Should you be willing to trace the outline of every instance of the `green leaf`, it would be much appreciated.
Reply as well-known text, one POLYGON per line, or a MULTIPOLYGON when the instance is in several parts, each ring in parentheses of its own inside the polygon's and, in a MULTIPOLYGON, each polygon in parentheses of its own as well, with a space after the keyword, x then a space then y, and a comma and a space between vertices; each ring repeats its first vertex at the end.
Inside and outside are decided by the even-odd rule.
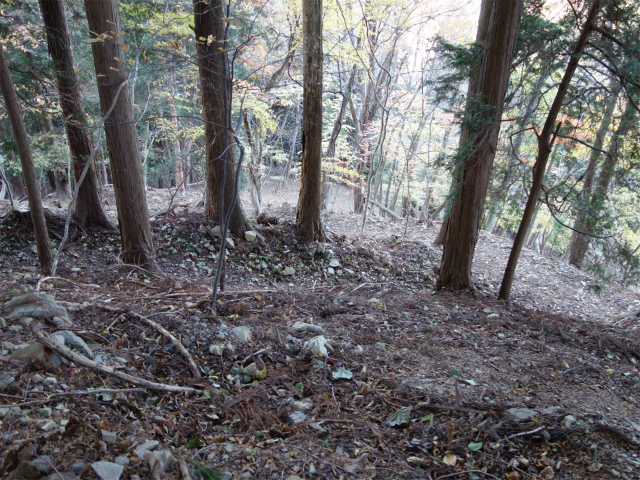
POLYGON ((198 448, 205 445, 205 444, 201 439, 197 438, 193 438, 188 442, 186 447, 190 450, 193 449, 198 448))
POLYGON ((471 442, 468 444, 468 448, 471 452, 475 452, 478 451, 482 448, 483 444, 482 442, 471 442))
POLYGON ((424 415, 420 420, 420 422, 427 422, 431 420, 432 416, 430 415, 424 415))
POLYGON ((203 393, 203 396, 207 398, 211 398, 212 396, 210 391, 209 390, 205 390, 203 393))
POLYGON ((412 407, 402 407, 397 411, 388 417, 387 420, 390 426, 397 426, 405 424, 409 422, 412 407))

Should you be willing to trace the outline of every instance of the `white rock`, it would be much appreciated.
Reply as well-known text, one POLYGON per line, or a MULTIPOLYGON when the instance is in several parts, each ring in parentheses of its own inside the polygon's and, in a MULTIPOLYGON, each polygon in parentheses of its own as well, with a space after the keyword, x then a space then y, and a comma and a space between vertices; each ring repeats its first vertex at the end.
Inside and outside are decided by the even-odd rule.
POLYGON ((257 237, 257 232, 250 230, 251 231, 246 231, 244 234, 246 240, 250 242, 254 241, 257 237))
POLYGON ((91 466, 94 471, 98 477, 102 480, 119 480, 124 470, 123 466, 110 462, 101 461, 97 462, 93 462, 91 466))
POLYGON ((290 276, 295 274, 296 272, 295 268, 290 266, 289 266, 285 268, 282 273, 285 276, 290 276))
POLYGON ((244 326, 238 326, 240 327, 236 327, 231 330, 231 334, 235 336, 236 338, 242 342, 247 342, 251 340, 252 334, 251 336, 251 331, 248 327, 244 326))
POLYGON ((335 268, 340 266, 340 261, 337 259, 332 259, 329 264, 329 266, 335 268))
POLYGON ((314 332, 318 333, 323 332, 323 328, 321 326, 303 322, 297 322, 293 323, 292 329, 293 331, 298 332, 314 332))
POLYGON ((155 449, 156 449, 160 442, 156 441, 147 441, 137 446, 135 450, 136 455, 141 459, 144 459, 146 454, 147 453, 155 449))
POLYGON ((314 355, 327 356, 328 352, 327 348, 333 352, 333 348, 328 339, 321 335, 312 338, 306 342, 303 346, 304 350, 308 350, 314 355))

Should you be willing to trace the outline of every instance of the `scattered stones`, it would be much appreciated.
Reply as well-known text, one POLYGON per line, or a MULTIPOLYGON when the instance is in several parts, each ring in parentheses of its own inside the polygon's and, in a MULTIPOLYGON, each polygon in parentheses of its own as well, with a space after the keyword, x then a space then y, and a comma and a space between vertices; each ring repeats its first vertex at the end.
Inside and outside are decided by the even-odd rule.
POLYGON ((214 344, 213 344, 209 347, 209 351, 211 354, 218 355, 222 355, 224 351, 225 347, 224 345, 214 344))
POLYGON ((41 425, 41 429, 46 432, 48 432, 56 428, 57 427, 57 423, 55 421, 51 420, 47 420, 41 425))
POLYGON ((91 466, 94 471, 98 477, 102 480, 118 480, 122 474, 124 470, 123 466, 110 462, 100 461, 98 462, 94 462, 91 466))
POLYGON ((295 274, 296 272, 295 268, 291 266, 287 266, 282 272, 283 275, 286 276, 291 276, 295 274))
POLYGON ((538 415, 539 413, 538 411, 526 408, 512 408, 505 411, 510 417, 518 422, 524 422, 530 420, 538 415))
POLYGON ((0 377, 0 388, 6 387, 7 386, 15 382, 15 378, 18 374, 18 372, 6 372, 8 373, 1 374, 0 377))
POLYGON ((119 456, 114 459, 114 463, 116 463, 116 464, 124 467, 130 463, 130 461, 127 457, 123 456, 119 456))
POLYGON ((81 461, 76 461, 71 464, 69 468, 73 473, 78 474, 84 471, 84 470, 87 466, 85 462, 81 461))
POLYGON ((6 328, 7 326, 7 324, 6 320, 2 317, 0 317, 0 328, 6 328))
MULTIPOLYGON (((38 360, 42 362, 44 357, 44 351, 43 347, 40 343, 34 342, 14 351, 11 355, 11 357, 16 358, 25 358, 34 359, 38 360)), ((50 358, 51 364, 56 369, 61 367, 62 361, 61 357, 57 353, 53 352, 50 358)))
POLYGON ((236 327, 231 330, 231 334, 237 338, 240 342, 244 343, 250 341, 252 337, 251 331, 248 327, 244 326, 240 326, 236 327))
POLYGON ((562 422, 562 423, 565 427, 570 428, 576 421, 576 420, 575 416, 571 415, 566 415, 568 416, 565 416, 562 422))
POLYGON ((244 233, 245 239, 245 240, 250 242, 254 241, 257 237, 257 232, 251 230, 244 233))
POLYGON ((64 344, 79 348, 79 349, 83 350, 85 355, 92 359, 95 357, 92 351, 85 342, 85 341, 74 333, 67 330, 62 330, 52 334, 55 336, 60 336, 64 338, 64 344))
POLYGON ((340 266, 340 261, 337 259, 332 259, 329 264, 329 268, 330 267, 336 268, 340 266))

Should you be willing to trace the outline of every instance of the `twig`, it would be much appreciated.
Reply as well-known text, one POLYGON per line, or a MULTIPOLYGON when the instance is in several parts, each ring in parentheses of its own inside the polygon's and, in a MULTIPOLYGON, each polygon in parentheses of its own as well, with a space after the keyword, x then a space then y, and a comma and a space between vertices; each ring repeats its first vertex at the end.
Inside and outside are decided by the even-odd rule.
POLYGON ((504 438, 498 441, 497 443, 505 442, 506 441, 516 437, 523 436, 531 435, 543 430, 547 427, 541 426, 531 431, 527 431, 518 433, 504 438))
POLYGON ((476 473, 485 475, 495 479, 500 480, 500 478, 491 474, 488 473, 481 470, 465 470, 467 471, 456 472, 436 477, 435 480, 443 479, 446 478, 451 477, 458 476, 470 473, 476 473))
POLYGON ((102 288, 98 285, 92 284, 80 284, 64 278, 56 276, 49 276, 40 279, 37 284, 36 287, 35 291, 38 292, 40 291, 41 283, 42 283, 48 280, 61 280, 69 283, 73 285, 78 287, 83 286, 81 287, 98 288, 102 288))
MULTIPOLYGON (((19 408, 23 406, 37 405, 49 403, 56 401, 61 397, 65 396, 88 395, 103 393, 134 392, 145 392, 146 390, 142 388, 128 388, 121 389, 102 388, 94 390, 89 390, 66 392, 53 393, 52 396, 46 399, 23 402, 18 404, 2 405, 5 408, 19 408)), ((27 392, 27 394, 36 393, 46 394, 46 392, 27 392)), ((16 398, 22 398, 20 397, 12 396, 16 398)))
POLYGON ((35 335, 38 341, 63 357, 79 365, 120 379, 126 382, 129 382, 154 390, 172 393, 182 393, 189 394, 198 393, 199 390, 189 387, 183 387, 175 385, 167 385, 154 382, 118 371, 110 367, 98 363, 84 356, 74 352, 54 339, 34 325, 33 319, 30 319, 24 323, 35 335))
POLYGON ((192 480, 188 467, 185 460, 181 458, 178 462, 180 471, 182 475, 184 480, 192 480))
POLYGON ((130 315, 142 321, 150 326, 167 338, 186 358, 190 369, 192 371, 194 378, 198 379, 202 378, 200 371, 193 358, 180 341, 162 326, 146 317, 145 317, 134 312, 129 312, 130 315))

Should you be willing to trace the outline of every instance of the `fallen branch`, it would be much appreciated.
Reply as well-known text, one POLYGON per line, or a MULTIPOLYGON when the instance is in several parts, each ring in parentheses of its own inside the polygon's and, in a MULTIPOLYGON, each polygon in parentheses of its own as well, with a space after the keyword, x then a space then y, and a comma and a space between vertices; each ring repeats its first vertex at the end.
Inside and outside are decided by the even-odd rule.
POLYGON ((181 458, 178 462, 180 471, 182 475, 184 480, 192 480, 192 478, 189 472, 189 470, 185 460, 181 458))
POLYGON ((481 470, 465 470, 467 471, 455 472, 450 474, 446 474, 441 476, 436 477, 436 480, 458 476, 468 474, 475 473, 485 475, 495 479, 500 480, 499 477, 493 475, 481 470))
POLYGON ((387 213, 396 219, 401 220, 404 218, 397 214, 393 211, 387 208, 381 204, 371 199, 369 199, 369 203, 370 203, 376 206, 383 211, 387 213))
POLYGON ((123 372, 117 371, 110 367, 98 363, 84 356, 72 351, 68 348, 52 338, 34 325, 33 319, 30 319, 24 323, 32 332, 40 343, 57 353, 62 357, 79 365, 105 374, 113 376, 121 380, 135 384, 149 389, 172 393, 182 393, 189 394, 198 393, 199 390, 189 387, 161 384, 127 374, 123 372))
POLYGON ((145 317, 134 312, 129 312, 129 314, 137 319, 142 321, 153 328, 164 336, 184 355, 187 360, 189 367, 193 374, 194 378, 198 379, 202 378, 200 371, 193 358, 180 341, 162 326, 146 317, 145 317))

